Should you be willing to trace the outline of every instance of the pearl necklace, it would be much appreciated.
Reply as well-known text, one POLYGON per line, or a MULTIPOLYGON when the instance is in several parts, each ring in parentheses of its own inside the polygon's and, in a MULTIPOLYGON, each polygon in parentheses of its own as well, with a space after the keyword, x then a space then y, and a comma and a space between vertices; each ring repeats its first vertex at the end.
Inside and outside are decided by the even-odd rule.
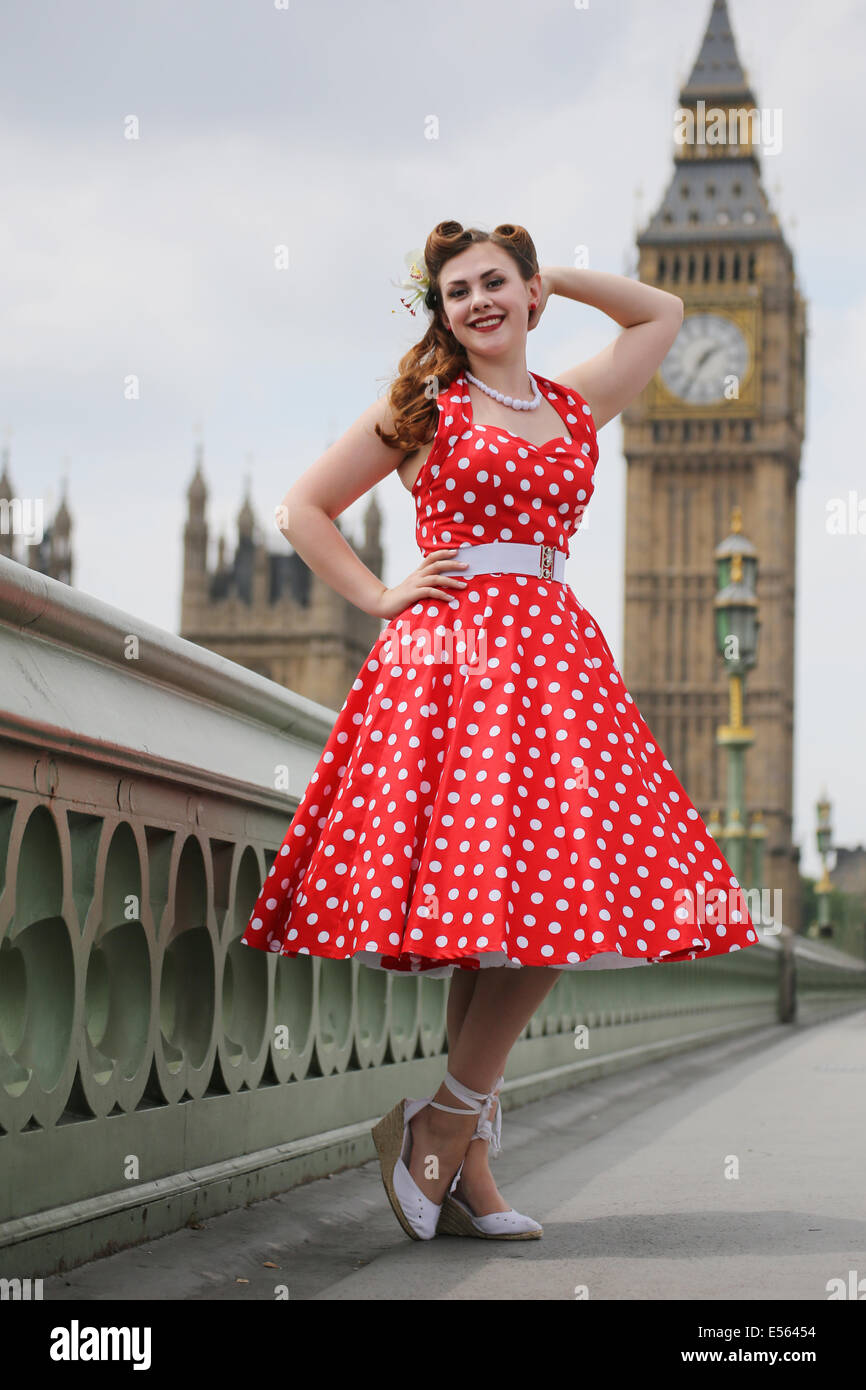
POLYGON ((485 384, 467 370, 463 372, 467 379, 487 394, 503 404, 518 410, 535 410, 541 402, 541 395, 534 377, 530 377, 534 395, 534 399, 530 401, 519 400, 496 391, 485 384))

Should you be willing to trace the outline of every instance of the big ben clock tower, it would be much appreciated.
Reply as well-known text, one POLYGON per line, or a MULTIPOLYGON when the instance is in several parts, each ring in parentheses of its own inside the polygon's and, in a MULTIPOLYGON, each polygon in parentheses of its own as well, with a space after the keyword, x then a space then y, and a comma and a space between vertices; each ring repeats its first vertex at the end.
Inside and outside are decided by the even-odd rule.
POLYGON ((702 816, 725 807, 725 753, 716 743, 716 729, 728 721, 728 681, 715 645, 713 607, 716 585, 713 549, 730 533, 733 508, 741 508, 743 534, 757 547, 760 631, 757 662, 746 683, 746 721, 755 734, 746 759, 745 799, 749 816, 761 812, 767 830, 764 882, 782 893, 782 921, 795 928, 800 924, 798 853, 792 842, 793 797, 794 643, 797 484, 804 426, 805 308, 796 283, 793 257, 761 183, 760 147, 781 133, 770 112, 760 112, 737 54, 725 0, 715 0, 694 69, 679 95, 673 173, 659 207, 638 238, 638 278, 678 294, 686 306, 681 331, 654 379, 622 416, 627 467, 625 611, 623 673, 628 686, 702 816))

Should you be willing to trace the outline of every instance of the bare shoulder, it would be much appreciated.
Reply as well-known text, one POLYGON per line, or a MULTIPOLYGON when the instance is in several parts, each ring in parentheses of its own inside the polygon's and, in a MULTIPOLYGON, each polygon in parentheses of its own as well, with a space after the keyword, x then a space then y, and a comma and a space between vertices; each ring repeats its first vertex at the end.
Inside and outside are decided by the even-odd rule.
POLYGON ((600 407, 598 385, 591 371, 584 370, 586 364, 582 364, 559 372, 550 378, 561 386, 576 393, 589 407, 596 429, 600 429, 605 420, 599 420, 600 407))

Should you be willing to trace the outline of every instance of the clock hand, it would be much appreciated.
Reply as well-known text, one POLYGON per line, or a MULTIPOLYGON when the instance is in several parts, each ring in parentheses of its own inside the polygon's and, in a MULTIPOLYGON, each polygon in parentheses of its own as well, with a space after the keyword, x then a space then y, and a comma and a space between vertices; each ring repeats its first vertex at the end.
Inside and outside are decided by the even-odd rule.
POLYGON ((684 390, 688 390, 700 372, 704 364, 710 356, 720 350, 719 345, 711 344, 701 356, 691 376, 685 384, 684 390))

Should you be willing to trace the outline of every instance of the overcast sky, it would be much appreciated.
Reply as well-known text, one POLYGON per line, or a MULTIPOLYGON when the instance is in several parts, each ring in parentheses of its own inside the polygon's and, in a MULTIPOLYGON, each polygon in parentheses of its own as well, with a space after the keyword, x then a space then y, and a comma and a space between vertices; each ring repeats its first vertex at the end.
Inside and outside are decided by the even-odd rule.
MULTIPOLYGON (((424 325, 396 309, 405 256, 445 217, 488 228, 512 220, 530 228, 543 265, 568 265, 584 243, 594 269, 628 273, 637 230, 660 202, 671 172, 673 111, 707 23, 711 0, 499 0, 367 0, 277 0, 44 0, 39 5, 3 1, 0 40, 0 305, 0 427, 17 493, 44 498, 51 513, 68 474, 77 587, 174 632, 179 624, 183 525, 198 424, 202 429, 212 537, 224 528, 231 544, 248 472, 256 511, 273 550, 285 546, 271 518, 287 487, 381 392, 424 325), (277 244, 289 247, 288 271, 273 267, 277 244), (131 373, 140 380, 140 400, 123 397, 131 373), (439 139, 424 138, 429 115, 439 118, 439 139)), ((799 489, 795 830, 806 872, 815 872, 814 801, 826 786, 839 844, 864 843, 863 616, 866 535, 828 535, 827 508, 833 497, 866 498, 862 435, 866 345, 861 99, 866 7, 853 0, 729 0, 735 38, 760 106, 782 111, 782 150, 763 159, 764 184, 795 254, 799 284, 809 303, 807 430, 799 489)), ((596 490, 585 529, 573 538, 568 578, 622 660, 625 470, 618 419, 601 431, 596 490)), ((599 311, 554 297, 528 341, 528 365, 550 377, 596 352, 620 330, 599 311)), ((394 474, 376 490, 385 517, 386 583, 395 584, 418 564, 412 501, 394 474)), ((367 498, 341 518, 349 539, 357 538, 367 498)))

